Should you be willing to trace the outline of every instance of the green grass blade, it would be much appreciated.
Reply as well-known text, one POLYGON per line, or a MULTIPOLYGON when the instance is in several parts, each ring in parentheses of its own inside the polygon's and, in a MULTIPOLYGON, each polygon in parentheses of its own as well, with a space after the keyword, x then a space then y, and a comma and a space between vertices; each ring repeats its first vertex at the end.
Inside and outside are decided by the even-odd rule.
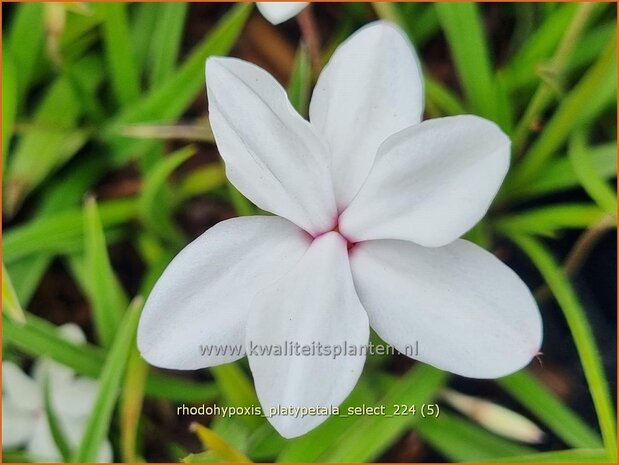
POLYGON ((146 384, 148 377, 149 367, 141 357, 136 345, 134 336, 129 356, 127 368, 127 372, 120 401, 120 431, 121 453, 122 461, 126 463, 134 463, 140 460, 136 450, 138 438, 138 429, 141 417, 146 384))
POLYGON ((168 78, 172 75, 175 68, 180 48, 188 6, 188 3, 162 3, 158 9, 159 17, 154 34, 151 38, 152 46, 151 50, 152 68, 150 79, 151 86, 155 88, 162 84, 168 78))
POLYGON ((132 140, 119 135, 124 127, 130 124, 148 122, 167 123, 172 122, 181 115, 193 100, 200 90, 204 88, 204 66, 206 58, 212 55, 226 55, 232 47, 240 34, 252 8, 251 3, 237 4, 222 18, 216 27, 207 38, 197 45, 188 58, 178 69, 175 73, 160 86, 150 91, 134 104, 128 107, 105 128, 102 136, 104 141, 110 145, 113 158, 117 164, 123 164, 133 157, 137 157, 147 152, 152 146, 152 141, 132 140))
POLYGON ((2 265, 2 311, 18 323, 24 323, 25 319, 24 312, 19 302, 19 300, 13 285, 9 274, 3 262, 2 265))
POLYGON ((436 3, 435 6, 441 26, 446 36, 461 84, 471 109, 482 116, 496 120, 495 95, 496 84, 493 77, 488 42, 485 36, 478 4, 472 3, 436 3))
POLYGON ((203 167, 197 168, 188 173, 186 177, 181 180, 175 192, 177 196, 177 202, 182 202, 192 197, 206 193, 225 185, 227 180, 223 163, 213 163, 203 167))
POLYGON ((577 126, 586 124, 596 113, 608 97, 608 88, 616 95, 616 87, 617 73, 616 41, 614 37, 596 62, 579 82, 562 100, 555 113, 531 148, 524 157, 521 163, 517 165, 508 180, 507 192, 509 193, 512 189, 524 186, 542 174, 544 166, 548 160, 560 147, 577 126))
POLYGON ((182 233, 172 221, 172 201, 170 197, 170 193, 167 189, 166 180, 176 168, 196 153, 195 147, 189 146, 176 151, 160 161, 147 173, 144 186, 139 201, 140 217, 146 226, 156 235, 172 243, 180 243, 184 241, 182 233))
POLYGON ((603 178, 598 175, 594 165, 586 150, 584 134, 578 133, 572 137, 568 152, 569 159, 573 167, 574 172, 578 178, 583 188, 596 203, 601 208, 614 218, 617 219, 617 196, 611 187, 607 184, 603 178))
POLYGON ((152 48, 152 36, 157 27, 158 16, 161 6, 159 3, 152 2, 136 3, 130 11, 132 14, 130 18, 130 32, 135 54, 135 65, 140 72, 140 74, 144 72, 148 62, 149 54, 152 48))
MULTIPOLYGON (((46 356, 82 375, 94 378, 99 378, 105 356, 104 352, 101 348, 88 344, 77 345, 66 340, 51 323, 32 314, 26 314, 26 324, 19 324, 3 315, 3 334, 4 342, 11 344, 32 357, 39 357, 46 356)), ((205 402, 215 399, 218 394, 217 388, 211 383, 198 383, 175 377, 150 372, 146 386, 146 395, 178 402, 205 402)))
POLYGON ((44 410, 46 414, 46 418, 53 441, 61 455, 63 461, 67 462, 70 460, 72 453, 69 443, 63 430, 58 416, 53 405, 49 377, 46 372, 43 389, 44 410))
POLYGON ((104 19, 103 24, 103 39, 105 55, 113 92, 118 104, 122 107, 137 100, 140 94, 140 87, 138 69, 136 65, 129 30, 127 12, 128 4, 122 3, 101 3, 96 5, 104 19))
POLYGON ((428 109, 432 117, 436 117, 462 114, 466 113, 464 106, 457 96, 439 82, 429 77, 426 77, 425 82, 426 98, 428 109))
POLYGON ((110 346, 117 331, 122 318, 123 310, 128 305, 128 300, 112 268, 108 254, 103 228, 95 199, 91 197, 85 200, 84 213, 84 221, 86 266, 89 283, 87 287, 90 291, 89 299, 91 303, 95 330, 99 340, 104 346, 110 346))
MULTIPOLYGON (((51 84, 34 113, 31 130, 20 137, 10 158, 6 175, 4 189, 5 196, 4 203, 7 215, 14 215, 26 196, 53 172, 73 157, 79 148, 87 141, 88 133, 75 127, 84 112, 82 102, 76 92, 68 75, 64 74, 51 84)), ((103 77, 102 63, 94 57, 88 57, 73 65, 80 83, 84 90, 92 94, 101 82, 103 77)))
MULTIPOLYGON (((581 183, 573 165, 567 156, 560 156, 548 164, 544 171, 544 175, 518 190, 512 192, 509 201, 522 200, 539 197, 548 194, 560 192, 578 187, 581 183)), ((597 177, 607 180, 617 177, 617 142, 613 142, 592 147, 572 147, 574 151, 582 149, 586 152, 576 156, 587 158, 597 177)))
POLYGON ((561 204, 536 208, 508 215, 501 217, 494 221, 494 226, 499 230, 507 234, 516 233, 538 234, 543 236, 554 237, 560 231, 566 229, 585 229, 601 220, 604 215, 604 211, 597 206, 592 204, 561 204))
MULTIPOLYGON (((345 416, 333 416, 317 428, 300 437, 288 440, 284 444, 280 444, 277 439, 270 437, 259 437, 260 443, 256 441, 251 450, 253 456, 265 449, 264 442, 269 440, 277 449, 277 462, 289 463, 302 462, 311 463, 319 461, 320 457, 337 444, 342 437, 346 437, 350 431, 354 431, 358 422, 360 421, 359 417, 345 416)), ((363 405, 378 405, 376 393, 368 381, 362 377, 351 393, 340 408, 340 412, 347 412, 348 408, 363 405)), ((273 431, 271 427, 268 431, 273 431)), ((268 452, 266 449, 263 453, 268 452)))
POLYGON ((574 3, 560 5, 554 12, 546 16, 545 20, 517 50, 506 65, 504 70, 507 88, 513 90, 537 83, 539 79, 537 67, 551 56, 573 17, 578 5, 574 3))
POLYGON ((247 216, 255 214, 256 210, 252 203, 230 182, 228 180, 227 186, 228 192, 231 202, 239 216, 247 216))
MULTIPOLYGON (((248 407, 255 405, 260 405, 253 386, 247 375, 238 364, 226 364, 213 367, 210 370, 227 404, 231 406, 248 407)), ((254 428, 260 425, 263 421, 260 417, 248 415, 246 415, 241 418, 249 427, 254 428)))
POLYGON ((122 382, 126 374, 126 367, 144 299, 138 297, 133 300, 123 319, 118 331, 115 336, 103 366, 99 380, 98 394, 79 446, 74 456, 74 462, 93 462, 97 461, 100 448, 109 431, 111 421, 114 408, 118 399, 122 382))
POLYGON ((571 447, 582 448, 598 448, 602 447, 601 439, 589 426, 567 407, 547 388, 531 374, 525 371, 520 371, 509 376, 498 379, 497 383, 548 426, 551 430, 555 434, 571 447))
POLYGON ((579 464, 590 463, 611 463, 604 449, 572 449, 570 450, 554 451, 525 455, 494 458, 488 462, 495 463, 575 463, 579 464))
POLYGON ((615 412, 601 361, 599 351, 596 345, 593 333, 586 317, 586 313, 564 273, 551 255, 540 242, 533 238, 523 235, 510 235, 511 239, 526 253, 539 270, 558 302, 563 312, 573 337, 589 387, 602 433, 605 447, 613 461, 616 461, 617 441, 615 412))
POLYGON ((13 283, 15 292, 20 303, 23 302, 23 306, 27 308, 31 299, 43 276, 52 261, 51 257, 45 254, 30 256, 10 263, 7 267, 9 275, 13 277, 13 283))
POLYGON ((13 128, 16 116, 18 104, 17 99, 17 83, 16 68, 10 50, 6 50, 3 56, 2 71, 2 168, 6 169, 6 157, 12 136, 13 132, 13 128))
POLYGON ((468 462, 492 458, 499 456, 521 455, 535 453, 534 449, 521 445, 493 434, 481 427, 461 417, 442 411, 437 418, 423 420, 417 423, 417 430, 422 437, 426 441, 434 448, 442 453, 448 460, 456 462, 468 462))
POLYGON ((553 85, 543 80, 533 96, 512 136, 512 141, 514 153, 519 153, 533 124, 543 113, 555 95, 556 88, 559 87, 569 58, 581 35, 598 5, 591 3, 581 3, 578 8, 563 36, 552 59, 546 64, 546 68, 550 71, 553 81, 557 84, 553 85))
MULTIPOLYGON (((418 423, 420 415, 411 416, 403 415, 401 416, 371 416, 361 417, 347 435, 340 438, 336 445, 320 457, 320 461, 329 462, 362 462, 374 460, 396 440, 400 435, 414 424, 418 423)), ((420 364, 400 379, 388 392, 379 404, 384 406, 421 404, 429 402, 448 378, 448 374, 427 365, 420 364)))
POLYGON ((14 61, 17 73, 17 102, 23 105, 25 96, 35 76, 35 72, 40 60, 44 46, 43 3, 32 3, 16 5, 15 15, 12 19, 6 42, 2 46, 9 49, 14 61))
POLYGON ((302 43, 297 50, 290 79, 287 90, 289 99, 295 109, 302 115, 306 117, 308 113, 310 93, 312 80, 312 67, 310 54, 306 46, 302 43))
MULTIPOLYGON (((45 252, 51 254, 61 254, 83 249, 84 234, 83 213, 81 209, 71 209, 57 214, 35 219, 27 223, 12 228, 4 234, 3 257, 7 265, 20 258, 45 252)), ((104 202, 99 207, 101 221, 106 231, 112 228, 126 223, 137 216, 137 203, 135 199, 124 199, 104 202)))

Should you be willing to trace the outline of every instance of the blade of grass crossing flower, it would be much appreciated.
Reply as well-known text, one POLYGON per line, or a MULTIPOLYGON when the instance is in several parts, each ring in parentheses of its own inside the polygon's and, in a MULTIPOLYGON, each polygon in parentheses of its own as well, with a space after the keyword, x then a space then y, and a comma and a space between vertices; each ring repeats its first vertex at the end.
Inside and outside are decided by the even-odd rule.
POLYGON ((26 3, 17 5, 5 43, 2 47, 7 47, 12 55, 15 64, 17 75, 17 101, 20 105, 24 104, 24 98, 34 77, 35 70, 41 57, 44 45, 43 8, 43 3, 26 3))
POLYGON ((513 234, 509 237, 524 251, 539 270, 558 302, 563 312, 573 337, 589 387, 600 426, 605 447, 612 461, 616 461, 617 447, 617 440, 615 412, 610 394, 599 351, 596 345, 593 333, 589 324, 584 310, 564 273, 551 255, 540 242, 530 236, 513 234))
MULTIPOLYGON (((90 344, 76 345, 63 338, 56 326, 32 314, 26 313, 26 323, 21 325, 3 315, 3 342, 11 344, 32 357, 39 357, 46 356, 61 364, 70 368, 79 374, 97 379, 100 375, 105 356, 102 349, 90 344)), ((150 373, 146 385, 146 395, 178 402, 205 402, 215 399, 219 393, 213 383, 198 383, 157 373, 150 373)))
MULTIPOLYGON (((230 406, 250 407, 254 405, 259 405, 259 401, 251 382, 246 374, 238 364, 226 364, 209 368, 223 397, 230 406)), ((254 428, 260 425, 263 421, 260 417, 249 415, 244 415, 242 419, 249 427, 254 428)))
MULTIPOLYGON (((375 460, 384 451, 405 431, 415 424, 419 424, 420 415, 412 416, 402 415, 400 416, 370 416, 360 417, 348 434, 340 439, 336 444, 320 457, 320 461, 329 462, 362 462, 375 460)), ((387 393, 379 405, 391 406, 396 405, 420 405, 431 401, 448 378, 448 374, 427 365, 418 365, 398 381, 387 393)))
POLYGON ((146 226, 150 228, 153 233, 172 243, 182 243, 184 239, 182 233, 172 221, 172 199, 166 181, 175 169, 196 153, 196 149, 190 146, 181 149, 160 160, 145 176, 145 183, 139 201, 140 216, 146 226))
POLYGON ((6 49, 4 53, 2 71, 2 168, 6 169, 6 158, 12 135, 17 109, 17 83, 16 68, 10 50, 6 49))
POLYGON ((132 302, 123 319, 118 331, 115 336, 103 366, 99 380, 99 387, 96 399, 79 446, 73 458, 75 462, 96 462, 101 445, 109 431, 113 411, 118 399, 123 379, 126 374, 126 367, 143 302, 142 297, 137 297, 132 302))
MULTIPOLYGON (((19 226, 12 228, 4 234, 3 251, 3 257, 7 265, 21 258, 45 252, 51 254, 60 254, 76 250, 82 250, 84 243, 84 216, 82 208, 72 209, 49 216, 36 219, 19 226)), ((137 203, 135 199, 113 200, 102 202, 98 208, 101 222, 107 231, 126 223, 137 216, 137 203)))
POLYGON ((146 382, 148 377, 149 368, 145 361, 141 358, 136 346, 134 335, 127 365, 127 372, 121 397, 120 402, 121 457, 123 462, 129 463, 133 463, 137 462, 139 458, 136 451, 138 432, 144 398, 146 382))
POLYGON ((617 73, 616 41, 614 37, 595 63, 578 83, 562 100, 559 106, 543 131, 519 164, 515 166, 514 171, 507 181, 506 194, 529 183, 542 173, 542 169, 548 160, 565 141, 577 126, 587 124, 614 93, 616 96, 616 87, 617 73))
POLYGON ((138 70, 136 66, 129 29, 127 13, 128 3, 101 3, 95 5, 100 11, 104 19, 102 26, 104 49, 107 64, 113 93, 118 104, 122 107, 137 100, 140 94, 140 88, 138 70))
POLYGON ((100 342, 105 346, 109 347, 113 340, 122 319, 123 309, 127 307, 128 300, 112 268, 108 254, 104 233, 96 202, 92 196, 85 200, 84 213, 84 223, 85 241, 84 248, 90 285, 86 288, 91 290, 89 297, 92 308, 95 331, 100 342))
POLYGON ((474 3, 436 3, 435 6, 441 26, 446 36, 452 58, 454 61, 459 78, 471 109, 483 116, 496 121, 497 112, 495 95, 496 85, 494 81, 487 40, 484 33, 478 5, 474 3))
POLYGON ((3 262, 2 265, 2 311, 15 321, 19 323, 25 323, 25 317, 24 312, 21 306, 8 272, 3 262))
POLYGON ((156 121, 160 123, 168 123, 173 121, 183 113, 204 85, 204 65, 206 58, 212 55, 226 55, 235 43, 252 9, 252 3, 242 3, 234 6, 220 21, 208 37, 198 44, 184 63, 162 85, 152 89, 134 104, 125 108, 103 131, 102 137, 111 147, 111 153, 116 164, 123 164, 131 158, 147 152, 152 145, 151 141, 130 140, 119 135, 121 129, 129 124, 147 121, 156 121))
POLYGON ((519 233, 536 234, 549 237, 555 237, 558 232, 565 229, 584 229, 600 221, 604 214, 604 210, 593 204, 561 204, 544 207, 541 207, 527 210, 521 213, 516 213, 498 218, 494 224, 497 229, 505 233, 519 233))
POLYGON ((598 435, 579 417, 575 413, 562 403, 562 401, 531 374, 525 371, 520 371, 509 376, 497 379, 497 383, 543 422, 555 434, 571 447, 582 448, 602 448, 602 442, 598 435))
POLYGON ((151 39, 151 56, 152 66, 150 77, 151 86, 155 88, 162 84, 173 72, 175 68, 181 43, 188 6, 188 3, 163 3, 158 10, 159 16, 159 20, 153 36, 151 39))
POLYGON ((289 99, 295 109, 303 116, 307 116, 308 110, 311 82, 312 84, 312 68, 311 59, 307 47, 302 43, 297 50, 292 72, 287 90, 289 99))
POLYGON ((468 462, 492 458, 499 456, 522 455, 534 453, 534 449, 516 443, 495 435, 475 424, 458 416, 442 411, 437 418, 417 422, 417 430, 424 440, 450 460, 456 462, 468 462))
POLYGON ((56 411, 54 408, 50 386, 49 376, 46 372, 43 389, 44 407, 49 428, 53 441, 61 455, 64 462, 68 462, 71 458, 72 452, 56 411))
POLYGON ((595 202, 601 208, 614 218, 617 219, 617 196, 611 187, 597 173, 594 165, 586 150, 585 137, 582 132, 578 132, 571 138, 569 146, 568 155, 574 171, 584 189, 595 202))

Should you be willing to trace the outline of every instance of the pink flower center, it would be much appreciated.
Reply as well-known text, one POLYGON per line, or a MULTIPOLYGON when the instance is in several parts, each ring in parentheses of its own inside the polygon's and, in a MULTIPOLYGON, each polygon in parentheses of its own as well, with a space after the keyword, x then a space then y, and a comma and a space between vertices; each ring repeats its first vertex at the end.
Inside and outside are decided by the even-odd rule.
POLYGON ((339 226, 339 220, 340 216, 339 213, 336 219, 335 218, 335 223, 332 229, 322 232, 313 236, 313 240, 314 240, 321 236, 330 232, 335 232, 339 234, 342 238, 346 240, 347 246, 347 250, 350 252, 356 244, 357 242, 348 237, 340 231, 339 226))

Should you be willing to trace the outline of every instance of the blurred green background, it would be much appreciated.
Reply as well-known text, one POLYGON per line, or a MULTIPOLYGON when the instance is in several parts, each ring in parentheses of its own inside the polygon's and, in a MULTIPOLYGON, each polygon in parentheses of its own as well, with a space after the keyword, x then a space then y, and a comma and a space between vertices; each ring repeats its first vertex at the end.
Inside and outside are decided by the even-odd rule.
MULTIPOLYGON (((111 439, 117 461, 347 461, 551 461, 594 462, 616 460, 615 392, 616 388, 616 100, 617 96, 616 5, 609 3, 519 3, 515 4, 427 3, 314 3, 304 15, 316 34, 308 38, 308 25, 294 19, 273 27, 250 4, 186 3, 6 3, 2 5, 3 32, 2 78, 3 260, 3 357, 28 369, 32 360, 45 355, 102 385, 86 436, 71 459, 88 462, 104 436, 111 439), (191 240, 222 219, 260 212, 227 182, 209 127, 204 82, 204 60, 211 55, 234 55, 261 65, 285 85, 296 108, 305 115, 315 77, 336 46, 355 30, 379 17, 401 25, 419 52, 426 80, 426 118, 471 112, 495 121, 513 138, 513 165, 489 215, 467 236, 507 262, 535 291, 545 323, 544 354, 526 370, 493 382, 459 378, 399 356, 370 357, 358 385, 344 405, 440 404, 442 413, 436 419, 419 416, 332 418, 316 430, 295 440, 283 440, 263 418, 248 416, 230 418, 176 415, 176 405, 258 405, 246 361, 197 372, 175 373, 148 368, 140 359, 133 340, 140 302, 131 298, 146 295, 172 257, 191 240), (509 438, 510 416, 494 412, 481 418, 447 402, 445 387, 499 404, 532 420, 546 435, 537 445, 509 438), (85 329, 89 343, 82 347, 64 340, 55 328, 70 321, 85 329), (193 420, 209 428, 189 432, 193 420)), ((28 461, 22 450, 3 450, 3 461, 28 461)))

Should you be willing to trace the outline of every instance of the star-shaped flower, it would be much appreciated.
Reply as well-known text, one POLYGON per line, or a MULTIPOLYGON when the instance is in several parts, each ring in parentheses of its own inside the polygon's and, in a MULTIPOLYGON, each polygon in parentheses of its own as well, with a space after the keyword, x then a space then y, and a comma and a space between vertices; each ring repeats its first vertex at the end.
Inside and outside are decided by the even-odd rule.
POLYGON ((282 2, 276 1, 274 2, 256 2, 257 7, 261 14, 271 23, 275 25, 282 23, 294 17, 306 7, 310 2, 282 2))
MULTIPOLYGON (((2 361, 2 448, 12 449, 25 446, 29 458, 34 461, 53 462, 62 462, 63 458, 53 438, 45 408, 45 385, 49 390, 52 410, 56 413, 60 428, 70 447, 75 449, 79 444, 86 427, 86 423, 94 405, 99 386, 96 381, 75 376, 74 372, 59 364, 47 359, 40 359, 35 363, 33 379, 23 372, 14 362, 2 361)), ((77 343, 85 342, 85 338, 79 327, 69 324, 59 328, 65 338, 77 343)), ((102 445, 99 455, 99 462, 110 462, 112 458, 111 444, 107 441, 102 445)))
MULTIPOLYGON (((282 87, 262 68, 235 58, 210 58, 206 70, 211 125, 230 181, 259 207, 277 215, 236 218, 219 223, 185 248, 169 265, 149 297, 138 329, 138 343, 144 357, 155 366, 180 369, 196 369, 231 362, 247 354, 259 398, 265 411, 278 406, 338 406, 356 385, 365 360, 365 355, 324 356, 314 352, 292 355, 265 355, 264 349, 287 344, 360 347, 368 343, 370 325, 383 339, 404 353, 410 345, 418 348, 417 360, 464 376, 480 378, 502 377, 525 366, 538 352, 542 336, 540 315, 530 291, 514 272, 487 251, 459 237, 477 223, 487 211, 507 171, 511 141, 494 123, 470 114, 421 122, 424 96, 420 66, 413 48, 400 30, 384 21, 363 27, 338 48, 319 78, 311 100, 309 123, 292 108, 282 87)), ((324 421, 326 416, 276 415, 268 419, 284 437, 302 435, 324 421)))

